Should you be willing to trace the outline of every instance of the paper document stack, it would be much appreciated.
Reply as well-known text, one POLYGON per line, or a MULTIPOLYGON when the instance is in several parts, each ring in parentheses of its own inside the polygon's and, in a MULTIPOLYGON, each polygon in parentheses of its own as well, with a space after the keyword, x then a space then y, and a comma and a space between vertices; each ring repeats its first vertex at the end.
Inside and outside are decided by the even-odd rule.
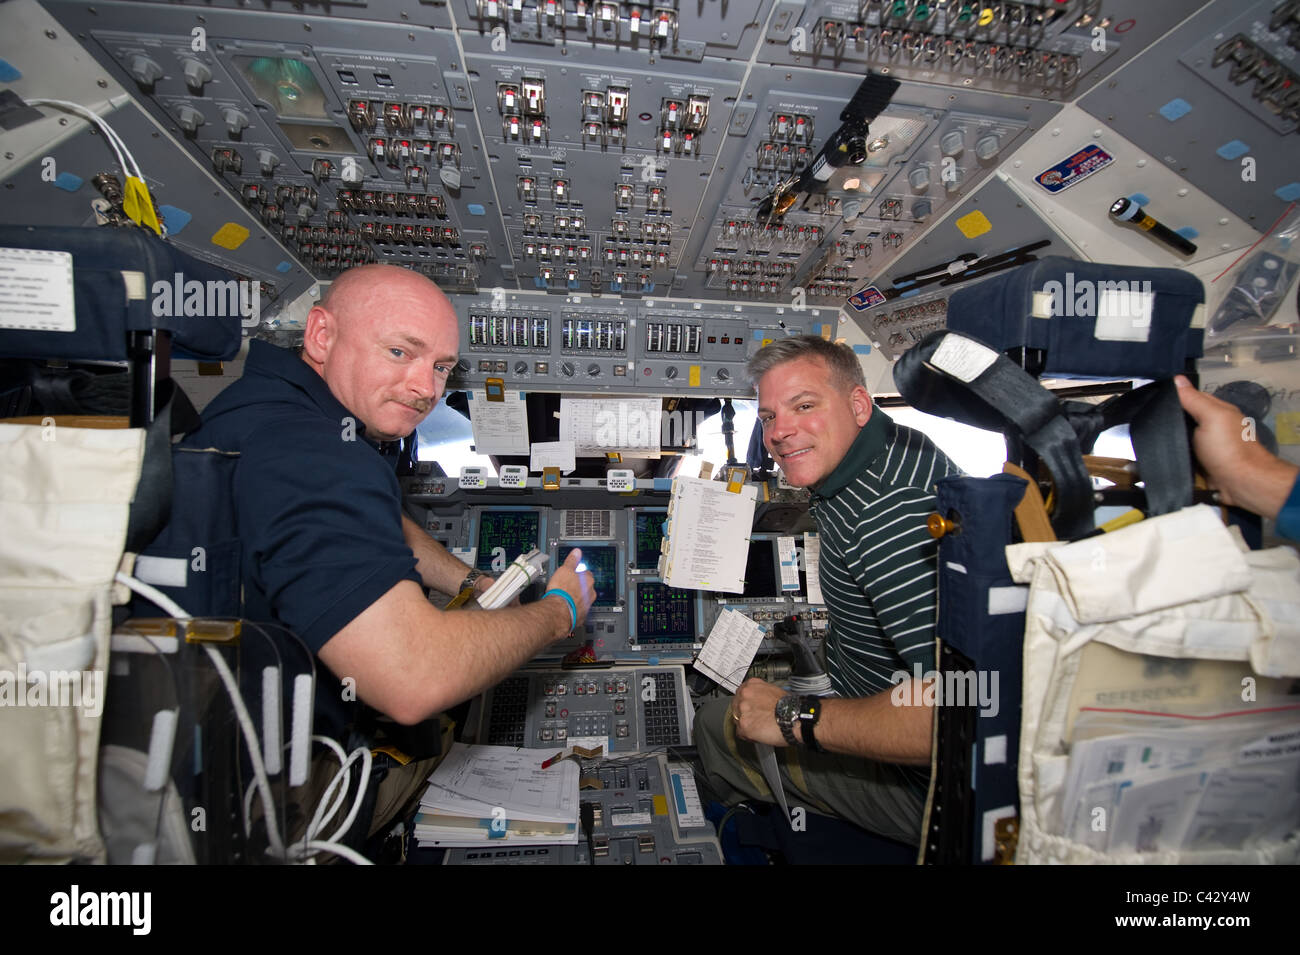
POLYGON ((756 498, 756 487, 747 484, 740 487, 738 492, 729 491, 727 484, 700 478, 680 476, 674 478, 668 512, 668 520, 659 563, 659 573, 664 582, 673 587, 732 593, 742 593, 748 555, 748 548, 740 545, 748 541, 752 529, 756 498))
POLYGON ((555 753, 517 748, 456 743, 431 777, 415 820, 415 835, 420 846, 445 847, 470 847, 494 843, 517 845, 577 844, 579 766, 572 760, 562 760, 542 770, 542 763, 555 753))
POLYGON ((1235 849, 1262 846, 1284 839, 1300 825, 1300 706, 1291 705, 1257 713, 1247 712, 1195 717, 1114 711, 1084 711, 1076 721, 1062 804, 1062 834, 1102 852, 1155 852, 1165 850, 1235 849))

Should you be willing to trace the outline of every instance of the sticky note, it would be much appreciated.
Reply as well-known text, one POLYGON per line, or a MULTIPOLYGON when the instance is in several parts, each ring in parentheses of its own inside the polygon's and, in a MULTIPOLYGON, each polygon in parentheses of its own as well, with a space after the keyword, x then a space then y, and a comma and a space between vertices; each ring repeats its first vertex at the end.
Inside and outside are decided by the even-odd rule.
POLYGON ((1279 412, 1275 417, 1274 427, 1276 436, 1279 444, 1288 445, 1300 444, 1300 412, 1279 412))
POLYGON ((250 236, 249 229, 236 223, 227 222, 210 238, 213 244, 231 251, 239 248, 250 236))
POLYGON ((957 219, 954 224, 965 237, 969 239, 977 237, 991 231, 992 227, 991 223, 983 212, 978 209, 957 219))

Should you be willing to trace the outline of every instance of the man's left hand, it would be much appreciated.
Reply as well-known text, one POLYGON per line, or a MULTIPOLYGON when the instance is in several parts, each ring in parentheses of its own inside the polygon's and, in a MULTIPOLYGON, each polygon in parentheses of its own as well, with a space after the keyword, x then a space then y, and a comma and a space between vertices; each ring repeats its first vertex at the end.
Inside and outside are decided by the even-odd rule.
MULTIPOLYGON (((787 745, 775 716, 775 706, 787 693, 783 689, 760 679, 752 678, 745 681, 739 688, 731 704, 732 719, 736 721, 736 732, 740 738, 779 747, 787 745)), ((796 724, 795 729, 796 738, 801 738, 801 731, 796 724)))

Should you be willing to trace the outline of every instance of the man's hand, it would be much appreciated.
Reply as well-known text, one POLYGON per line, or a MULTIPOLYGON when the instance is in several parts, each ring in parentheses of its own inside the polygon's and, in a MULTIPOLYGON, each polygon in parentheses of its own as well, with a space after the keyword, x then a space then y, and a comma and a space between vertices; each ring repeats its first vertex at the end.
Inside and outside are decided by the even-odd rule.
MULTIPOLYGON (((779 687, 757 678, 752 678, 745 681, 739 688, 731 704, 732 719, 736 721, 736 731, 739 738, 781 747, 788 745, 775 717, 775 706, 787 693, 779 687)), ((801 732, 796 719, 795 734, 797 739, 801 739, 801 732)))
MULTIPOLYGON (((575 628, 583 623, 596 596, 594 586, 594 575, 586 569, 580 572, 576 569, 581 561, 581 549, 575 548, 568 555, 565 561, 556 571, 547 583, 547 590, 554 589, 563 590, 573 598, 577 611, 577 620, 575 628)), ((570 631, 566 629, 559 637, 566 635, 570 631)))
POLYGON ((1275 518, 1285 502, 1300 469, 1274 456, 1254 436, 1258 423, 1247 420, 1238 408, 1224 401, 1196 390, 1184 376, 1175 376, 1178 396, 1183 408, 1198 423, 1193 435, 1194 452, 1224 503, 1245 508, 1268 518, 1275 518))

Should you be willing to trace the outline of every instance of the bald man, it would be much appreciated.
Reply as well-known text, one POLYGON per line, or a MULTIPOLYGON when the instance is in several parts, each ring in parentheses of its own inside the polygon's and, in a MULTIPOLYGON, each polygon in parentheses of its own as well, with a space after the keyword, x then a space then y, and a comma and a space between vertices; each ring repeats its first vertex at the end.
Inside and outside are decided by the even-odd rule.
MULTIPOLYGON (((458 323, 450 302, 428 278, 401 268, 379 265, 353 269, 340 276, 309 314, 301 354, 254 340, 242 376, 205 409, 202 426, 185 444, 240 452, 235 490, 246 618, 274 622, 297 634, 326 667, 317 671, 317 731, 341 738, 357 698, 401 724, 416 724, 490 687, 575 626, 573 610, 561 595, 492 612, 440 611, 427 602, 420 585, 455 594, 472 571, 402 514, 393 442, 411 433, 441 399, 458 354, 458 323)), ((570 595, 580 624, 594 599, 592 574, 575 570, 581 553, 574 551, 547 584, 570 595)))

